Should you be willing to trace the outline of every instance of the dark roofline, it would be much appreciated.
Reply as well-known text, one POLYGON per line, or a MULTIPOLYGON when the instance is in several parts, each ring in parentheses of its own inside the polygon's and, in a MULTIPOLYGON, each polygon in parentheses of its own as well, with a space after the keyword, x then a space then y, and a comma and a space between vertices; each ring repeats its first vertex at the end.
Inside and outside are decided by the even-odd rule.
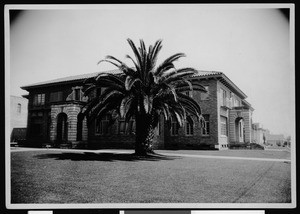
MULTIPOLYGON (((211 71, 211 73, 208 73, 200 76, 198 75, 194 75, 193 78, 207 79, 208 78, 214 78, 225 81, 226 84, 238 94, 243 98, 241 99, 246 99, 247 97, 247 95, 235 84, 222 72, 218 71, 211 71)), ((207 72, 205 71, 198 71, 201 72, 207 72)))
POLYGON ((41 82, 40 84, 36 84, 24 86, 21 87, 21 89, 25 90, 29 90, 39 88, 49 87, 52 86, 61 85, 63 83, 68 84, 72 84, 78 82, 83 82, 84 79, 77 79, 75 80, 70 80, 57 82, 49 83, 45 83, 41 82))
POLYGON ((113 69, 115 70, 109 70, 107 71, 90 73, 77 75, 60 78, 47 81, 40 82, 31 84, 30 85, 22 86, 21 89, 26 90, 36 88, 46 87, 58 85, 62 83, 68 84, 72 84, 78 82, 80 82, 88 78, 97 76, 100 73, 119 73, 119 70, 117 69, 113 69))
POLYGON ((246 105, 244 106, 247 106, 250 110, 254 111, 254 109, 248 101, 244 100, 242 100, 242 103, 246 105))
POLYGON ((247 96, 242 90, 238 88, 238 86, 231 81, 223 72, 222 74, 222 78, 224 78, 238 93, 243 96, 241 97, 244 99, 248 98, 247 97, 247 96))
MULTIPOLYGON (((72 84, 74 83, 83 81, 84 79, 97 76, 97 75, 102 72, 94 72, 96 73, 91 73, 72 76, 65 77, 47 81, 36 83, 29 85, 20 87, 22 88, 20 89, 26 90, 30 90, 30 89, 46 87, 59 85, 59 84, 63 83, 68 84, 72 84)), ((206 71, 198 70, 198 74, 193 75, 192 79, 197 78, 203 79, 208 78, 215 78, 220 79, 226 82, 229 87, 230 87, 238 94, 244 99, 248 96, 236 86, 223 72, 217 71, 206 71)), ((103 71, 103 72, 114 73, 120 73, 118 69, 114 69, 114 70, 103 71)))
MULTIPOLYGON (((52 80, 41 82, 36 83, 20 87, 22 88, 20 89, 26 90, 36 88, 46 87, 58 85, 62 83, 67 83, 67 84, 79 82, 87 78, 85 73, 85 75, 67 76, 69 77, 60 78, 52 80), (72 77, 74 79, 69 79, 72 77)), ((99 72, 95 73, 93 73, 88 77, 96 76, 99 72)))

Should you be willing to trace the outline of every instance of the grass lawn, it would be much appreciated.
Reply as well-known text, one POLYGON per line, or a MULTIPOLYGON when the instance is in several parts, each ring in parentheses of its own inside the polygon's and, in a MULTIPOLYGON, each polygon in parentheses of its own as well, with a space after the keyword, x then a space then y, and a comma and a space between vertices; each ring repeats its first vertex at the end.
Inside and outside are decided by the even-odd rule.
MULTIPOLYGON (((39 151, 11 152, 11 203, 123 203, 291 203, 291 168, 289 162, 279 162, 223 159, 213 159, 167 156, 139 159, 127 154, 118 154, 81 152, 43 150, 39 151)), ((241 151, 235 151, 239 154, 246 155, 241 151)))

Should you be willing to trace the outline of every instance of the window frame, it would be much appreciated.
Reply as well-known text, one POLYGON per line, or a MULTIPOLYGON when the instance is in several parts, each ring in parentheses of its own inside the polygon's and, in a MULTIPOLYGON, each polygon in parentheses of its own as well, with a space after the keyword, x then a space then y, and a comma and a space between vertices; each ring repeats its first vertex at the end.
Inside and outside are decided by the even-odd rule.
POLYGON ((81 101, 81 88, 74 88, 74 99, 72 100, 77 101, 81 101))
POLYGON ((185 122, 185 135, 188 136, 193 136, 194 134, 194 122, 192 118, 190 117, 188 117, 185 122))
POLYGON ((49 102, 59 102, 63 101, 63 92, 61 91, 55 91, 57 92, 52 92, 50 93, 49 102))
POLYGON ((17 113, 20 114, 21 114, 22 104, 21 103, 17 103, 17 113))
POLYGON ((123 135, 127 134, 126 133, 127 127, 126 123, 124 119, 122 119, 118 121, 118 134, 123 135), (121 133, 121 123, 124 123, 124 129, 121 133))
POLYGON ((173 136, 178 136, 179 134, 179 127, 180 127, 178 122, 176 120, 172 119, 171 122, 171 126, 170 135, 173 136))
POLYGON ((109 115, 104 115, 106 116, 102 116, 104 117, 100 119, 98 117, 95 121, 95 135, 105 135, 109 134, 108 125, 110 120, 109 115), (105 125, 107 125, 106 129, 105 126, 105 125), (98 127, 99 125, 99 129, 98 131, 98 127))
POLYGON ((136 130, 135 125, 135 121, 134 119, 130 119, 127 123, 125 120, 126 119, 122 119, 118 120, 118 134, 121 135, 127 135, 134 134, 136 130), (120 128, 120 124, 123 123, 124 123, 124 131, 121 132, 120 128))
POLYGON ((38 94, 34 94, 33 99, 32 105, 35 106, 41 106, 45 105, 45 93, 36 93, 38 94))
POLYGON ((201 131, 202 136, 210 136, 210 115, 208 114, 203 114, 204 122, 205 127, 202 128, 202 133, 201 131))
POLYGON ((220 135, 226 137, 228 137, 228 118, 224 116, 220 115, 220 135), (225 125, 225 130, 226 134, 224 135, 222 127, 223 126, 225 125), (222 121, 222 118, 226 119, 224 120, 226 121, 222 121))

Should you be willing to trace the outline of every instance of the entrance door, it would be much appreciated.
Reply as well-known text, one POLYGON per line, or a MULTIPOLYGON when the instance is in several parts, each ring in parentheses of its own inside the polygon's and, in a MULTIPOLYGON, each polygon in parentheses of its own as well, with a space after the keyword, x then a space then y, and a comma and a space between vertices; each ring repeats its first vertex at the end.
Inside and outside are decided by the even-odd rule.
POLYGON ((239 117, 240 118, 237 118, 235 122, 236 138, 237 142, 241 142, 240 143, 244 142, 244 122, 243 118, 239 117))
POLYGON ((242 118, 239 122, 239 142, 244 142, 244 122, 242 118))
POLYGON ((58 143, 62 143, 67 141, 68 139, 68 126, 67 115, 64 113, 60 113, 57 118, 57 139, 58 143))
POLYGON ((77 139, 76 137, 77 141, 81 141, 82 140, 82 136, 83 122, 84 117, 83 113, 79 113, 77 117, 77 139))

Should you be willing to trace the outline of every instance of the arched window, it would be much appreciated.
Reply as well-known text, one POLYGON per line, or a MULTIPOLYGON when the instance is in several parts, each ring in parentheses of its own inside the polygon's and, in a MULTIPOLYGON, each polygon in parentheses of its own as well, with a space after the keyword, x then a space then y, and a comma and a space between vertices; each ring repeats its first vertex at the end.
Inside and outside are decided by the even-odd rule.
POLYGON ((193 121, 191 117, 187 117, 186 122, 186 127, 185 125, 186 129, 186 135, 193 135, 194 133, 193 127, 194 129, 193 125, 194 125, 193 121))
POLYGON ((178 135, 179 131, 179 126, 180 128, 179 124, 176 119, 172 118, 171 121, 171 135, 174 136, 178 135))
POLYGON ((204 116, 203 114, 204 122, 204 127, 202 129, 202 133, 203 137, 205 135, 209 135, 210 133, 210 129, 209 116, 210 115, 206 114, 204 116))
POLYGON ((57 117, 57 141, 60 142, 66 142, 68 139, 68 119, 67 114, 63 113, 59 113, 57 117))
POLYGON ((108 134, 108 127, 110 119, 109 115, 105 115, 102 119, 96 119, 96 123, 95 132, 96 134, 101 135, 108 134))
POLYGON ((21 113, 21 104, 19 102, 17 105, 17 113, 21 113))

